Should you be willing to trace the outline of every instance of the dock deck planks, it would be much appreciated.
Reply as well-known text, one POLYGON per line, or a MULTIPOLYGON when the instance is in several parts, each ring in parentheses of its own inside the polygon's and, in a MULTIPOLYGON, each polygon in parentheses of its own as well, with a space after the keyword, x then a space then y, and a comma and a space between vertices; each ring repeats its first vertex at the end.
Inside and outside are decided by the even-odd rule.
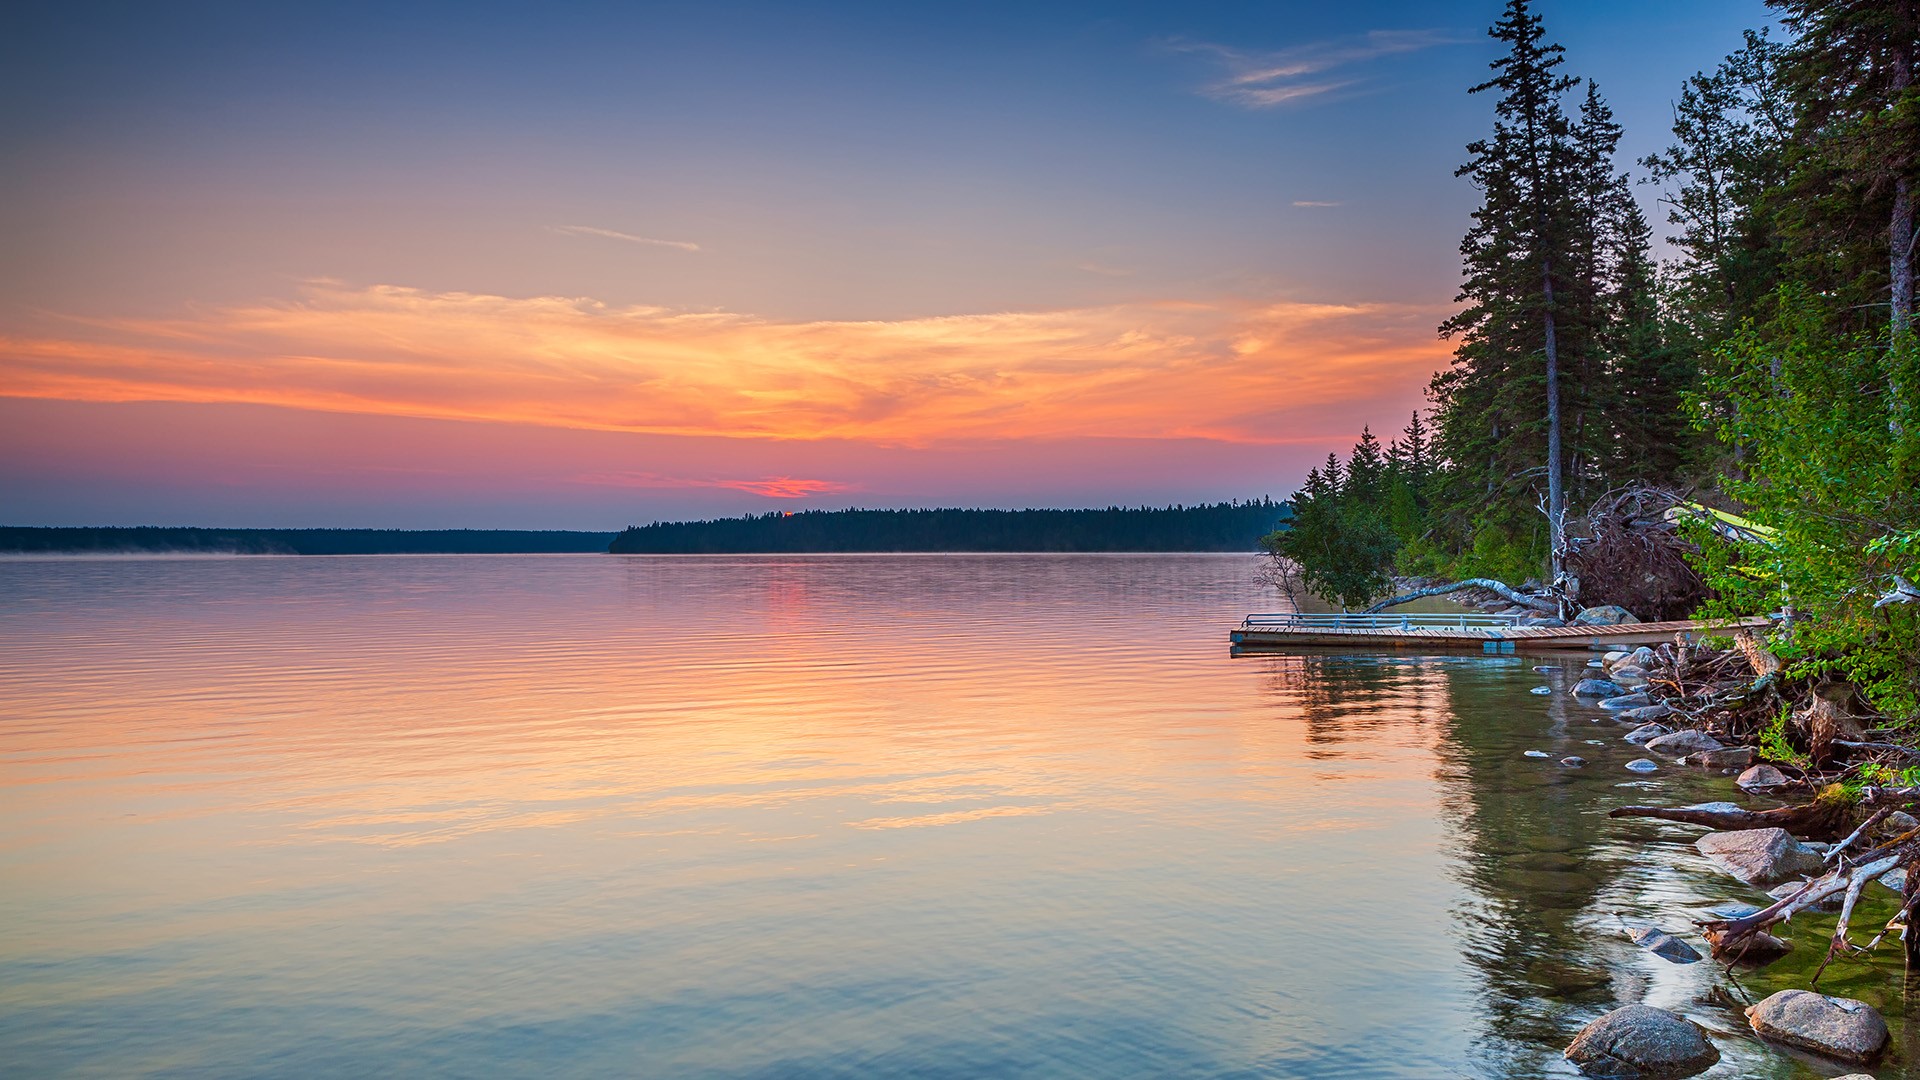
POLYGON ((1292 627, 1234 628, 1230 643, 1242 647, 1282 648, 1296 646, 1324 646, 1414 648, 1423 647, 1483 649, 1489 643, 1510 643, 1517 649, 1556 649, 1589 650, 1664 643, 1679 635, 1687 641, 1703 636, 1729 635, 1740 629, 1763 627, 1769 623, 1763 616, 1725 621, 1679 620, 1599 626, 1533 627, 1455 627, 1433 626, 1366 628, 1292 627))

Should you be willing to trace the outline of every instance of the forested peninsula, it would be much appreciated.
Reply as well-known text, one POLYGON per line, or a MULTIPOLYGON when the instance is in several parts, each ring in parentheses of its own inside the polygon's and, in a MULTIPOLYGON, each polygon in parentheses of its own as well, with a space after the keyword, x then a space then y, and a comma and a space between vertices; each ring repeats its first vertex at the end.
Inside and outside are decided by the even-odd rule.
POLYGON ((614 554, 849 553, 912 552, 1252 552, 1292 515, 1288 505, 1266 499, 1190 506, 1084 509, 916 509, 777 512, 714 520, 661 523, 629 528, 614 539, 609 549, 614 554))
MULTIPOLYGON (((1760 805, 1619 806, 1611 814, 1709 827, 1697 850, 1743 883, 1773 887, 1770 904, 1686 915, 1720 962, 1761 969, 1797 948, 1825 951, 1806 983, 1816 988, 1830 966, 1856 974, 1877 945, 1904 948, 1909 979, 1920 969, 1920 701, 1920 347, 1913 324, 1916 198, 1920 191, 1920 1, 1770 0, 1780 25, 1748 31, 1739 50, 1677 87, 1669 145, 1632 163, 1619 161, 1621 131, 1598 84, 1577 78, 1529 0, 1510 0, 1490 32, 1504 52, 1475 93, 1491 104, 1490 133, 1466 146, 1460 170, 1482 199, 1464 238, 1460 310, 1437 329, 1456 344, 1452 363, 1426 387, 1430 405, 1385 445, 1366 429, 1348 456, 1329 455, 1293 497, 1293 527, 1265 538, 1274 583, 1368 612, 1478 582, 1513 621, 1533 625, 1699 618, 1695 632, 1593 660, 1570 693, 1634 728, 1622 737, 1647 753, 1624 768, 1645 776, 1680 767, 1727 775, 1760 805), (1901 890, 1897 910, 1849 930, 1873 881, 1901 890), (1671 257, 1658 260, 1636 190, 1644 184, 1663 208, 1671 257), (1786 941, 1770 933, 1796 913, 1838 909, 1837 922, 1786 941)), ((1718 1056, 1681 1016, 1632 1004, 1594 1019, 1565 1051, 1594 1075, 1694 1075, 1718 1056)), ((1785 988, 1744 1010, 1756 1034, 1848 1063, 1872 1063, 1888 1044, 1887 1027, 1870 1004, 1785 988)), ((1701 957, 1659 926, 1628 925, 1633 942, 1677 964, 1701 957)), ((1573 754, 1546 768, 1581 770, 1586 758, 1573 754)))
POLYGON ((270 529, 231 529, 176 527, 36 527, 0 526, 0 553, 39 554, 73 554, 168 553, 225 555, 504 554, 603 552, 614 534, 605 532, 501 530, 270 529))

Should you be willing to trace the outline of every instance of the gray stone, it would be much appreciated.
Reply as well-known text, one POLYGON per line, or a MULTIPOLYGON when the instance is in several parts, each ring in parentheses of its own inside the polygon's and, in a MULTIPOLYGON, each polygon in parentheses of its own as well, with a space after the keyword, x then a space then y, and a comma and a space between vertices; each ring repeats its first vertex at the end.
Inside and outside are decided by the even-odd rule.
POLYGON ((1765 932, 1756 932, 1742 940, 1732 952, 1715 951, 1716 958, 1730 961, 1743 967, 1756 968, 1770 964, 1792 951, 1793 947, 1790 942, 1765 932))
POLYGON ((1693 753, 1683 759, 1684 763, 1697 767, 1716 769, 1741 769, 1753 764, 1755 754, 1751 747, 1733 747, 1693 753))
POLYGON ((1819 872, 1823 864, 1819 854, 1779 827, 1707 833, 1695 842, 1696 849, 1721 869, 1748 884, 1764 887, 1796 877, 1819 872))
POLYGON ((1519 625, 1530 627, 1561 627, 1565 625, 1563 620, 1548 616, 1536 616, 1520 620, 1519 625))
POLYGON ((1616 681, 1633 680, 1645 682, 1648 676, 1644 669, 1630 664, 1621 664, 1611 668, 1608 677, 1616 681))
POLYGON ((1530 758, 1538 758, 1543 759, 1550 756, 1547 752, 1536 750, 1528 750, 1524 752, 1523 756, 1530 758))
POLYGON ((1751 1026, 1759 1036, 1850 1062, 1865 1063, 1877 1057, 1890 1039, 1884 1019, 1869 1005, 1854 999, 1832 997, 1804 990, 1784 990, 1774 994, 1745 1011, 1751 1026))
POLYGON ((1604 664, 1615 664, 1623 661, 1628 657, 1629 653, 1624 650, 1611 650, 1604 653, 1601 659, 1604 664))
POLYGON ((1896 868, 1880 876, 1876 881, 1881 885, 1903 895, 1905 890, 1906 880, 1906 872, 1904 868, 1896 868))
POLYGON ((1583 767, 1587 763, 1585 759, 1576 755, 1570 755, 1559 760, 1559 764, 1565 767, 1572 768, 1578 768, 1583 767))
POLYGON ((1573 625, 1616 625, 1637 623, 1641 621, 1630 612, 1617 605, 1604 605, 1583 609, 1573 620, 1573 625))
MULTIPOLYGON (((1795 880, 1785 882, 1768 890, 1768 895, 1776 900, 1784 899, 1797 893, 1804 885, 1804 881, 1795 880)), ((1820 912, 1837 912, 1843 904, 1843 894, 1836 894, 1813 905, 1808 909, 1820 912)))
POLYGON ((1652 706, 1653 702, 1646 693, 1634 692, 1623 695, 1602 700, 1599 704, 1602 709, 1615 712, 1620 712, 1652 706))
POLYGON ((1699 961, 1702 957, 1692 946, 1683 940, 1656 927, 1649 926, 1628 931, 1628 935, 1635 944, 1673 963, 1687 964, 1699 961))
POLYGON ((1637 744, 1645 744, 1649 740, 1672 733, 1667 727, 1657 723, 1647 723, 1630 732, 1623 738, 1630 743, 1637 744))
POLYGON ((1645 669, 1649 668, 1657 661, 1657 655, 1651 647, 1641 646, 1633 650, 1629 656, 1627 662, 1635 666, 1645 669))
POLYGON ((1735 781, 1736 785, 1749 792, 1765 791, 1789 784, 1792 780, 1774 766, 1765 764, 1757 764, 1745 770, 1735 781))
POLYGON ((1606 1013, 1584 1026, 1563 1053, 1566 1059, 1591 1076, 1669 1080, 1695 1075, 1717 1063, 1720 1055, 1698 1027, 1674 1013, 1644 1005, 1629 1005, 1606 1013))
POLYGON ((1678 758, 1696 753, 1723 749, 1723 744, 1708 733, 1694 729, 1681 729, 1650 740, 1644 744, 1648 751, 1678 758))
POLYGON ((1574 686, 1573 693, 1577 696, 1600 698, 1608 698, 1621 696, 1629 692, 1609 680, 1588 678, 1581 680, 1574 686))
POLYGON ((1648 759, 1642 758, 1628 762, 1624 766, 1627 770, 1642 773, 1650 773, 1658 770, 1658 764, 1648 759))
POLYGON ((1624 722, 1642 723, 1663 718, 1672 714, 1674 710, 1665 702, 1641 707, 1619 711, 1614 714, 1614 719, 1624 722))
POLYGON ((1530 693, 1543 696, 1550 695, 1554 692, 1550 686, 1531 687, 1530 693))
POLYGON ((1706 909, 1706 913, 1718 919, 1730 921, 1748 916, 1756 913, 1763 908, 1752 904, 1735 901, 1726 901, 1706 909))
POLYGON ((1920 820, 1903 811, 1894 811, 1881 824, 1881 831, 1890 834, 1896 834, 1920 827, 1920 820))
POLYGON ((1744 809, 1737 804, 1727 801, 1711 801, 1687 805, 1684 809, 1717 813, 1736 812, 1744 809))

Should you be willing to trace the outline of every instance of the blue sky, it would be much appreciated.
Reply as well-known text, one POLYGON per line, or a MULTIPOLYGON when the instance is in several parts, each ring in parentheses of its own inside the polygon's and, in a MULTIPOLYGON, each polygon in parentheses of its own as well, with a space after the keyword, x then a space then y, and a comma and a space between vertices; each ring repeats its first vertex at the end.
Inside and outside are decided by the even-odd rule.
MULTIPOLYGON (((691 5, 17 5, 0 52, 0 238, 0 332, 40 353, 108 343, 126 352, 196 337, 219 341, 193 364, 279 362, 303 343, 236 338, 234 312, 311 303, 307 290, 403 289, 431 297, 571 298, 617 311, 721 313, 775 325, 902 323, 948 317, 1197 306, 1343 305, 1390 312, 1376 328, 1342 323, 1343 341, 1387 343, 1443 318, 1458 279, 1457 249, 1475 194, 1451 172, 1489 121, 1490 101, 1466 95, 1498 50, 1484 35, 1498 4, 705 4, 691 5), (220 332, 185 328, 208 316, 220 332)), ((1067 462, 1042 485, 958 483, 957 466, 882 482, 846 464, 829 482, 835 503, 1099 502, 1287 493, 1309 460, 1350 441, 1360 422, 1396 429, 1421 395, 1419 374, 1332 402, 1323 388, 1288 414, 1287 388, 1322 340, 1289 328, 1298 346, 1273 362, 1271 454, 1250 468, 1240 427, 1191 475, 1138 486, 1067 462)), ((1573 73, 1598 79, 1628 131, 1625 158, 1659 147, 1680 81, 1739 45, 1740 31, 1768 19, 1760 2, 1538 4, 1573 73)), ((633 494, 584 491, 561 511, 503 491, 497 506, 425 503, 380 490, 329 511, 370 523, 582 525, 765 506, 743 474, 633 494)), ((94 401, 104 430, 122 399, 357 410, 384 417, 621 428, 618 418, 418 404, 247 396, 213 374, 100 390, 99 361, 84 380, 39 377, 22 399, 94 401)), ((37 517, 105 520, 131 513, 125 485, 97 462, 51 486, 74 494, 31 503, 37 517)), ((1080 438, 1216 438, 1232 418, 1184 416, 1177 424, 1062 422, 1080 438)), ((830 429, 894 448, 1035 437, 1032 427, 948 429, 933 417, 913 436, 830 429)), ((297 503, 251 488, 193 504, 228 508, 230 519, 295 520, 297 503)), ((820 439, 825 428, 773 426, 752 439, 820 439)), ((17 494, 49 488, 45 471, 11 476, 17 494)), ((635 414, 634 434, 671 435, 674 425, 635 414)), ((946 375, 920 358, 905 366, 935 382, 946 375)), ((163 424, 136 451, 167 451, 163 424)), ((64 459, 51 444, 28 448, 39 461, 64 459)), ((313 349, 356 347, 323 334, 313 349)))

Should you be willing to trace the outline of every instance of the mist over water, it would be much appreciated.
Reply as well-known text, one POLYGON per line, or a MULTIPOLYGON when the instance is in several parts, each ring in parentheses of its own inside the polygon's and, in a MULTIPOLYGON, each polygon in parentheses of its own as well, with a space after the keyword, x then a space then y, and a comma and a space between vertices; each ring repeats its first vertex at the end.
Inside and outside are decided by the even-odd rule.
MULTIPOLYGON (((1666 770, 1643 782, 1620 768, 1630 750, 1599 711, 1527 691, 1573 681, 1583 657, 1228 656, 1225 631, 1248 610, 1272 610, 1247 556, 961 556, 791 557, 376 557, 0 561, 0 1055, 18 1075, 853 1077, 1523 1077, 1569 1073, 1558 1052, 1583 1021, 1630 1000, 1680 1009, 1721 1034, 1719 1077, 1831 1075, 1751 1043, 1735 1009, 1705 1001, 1713 965, 1671 966, 1627 944, 1613 913, 1658 915, 1755 894, 1701 870, 1682 827, 1605 820, 1612 805, 1721 796, 1727 783, 1666 770), (1526 748, 1590 758, 1582 771, 1520 756, 1526 748)), ((1899 1011, 1896 960, 1822 985, 1899 1011)), ((1794 926, 1803 947, 1768 976, 1787 986, 1815 963, 1831 918, 1794 926)))

